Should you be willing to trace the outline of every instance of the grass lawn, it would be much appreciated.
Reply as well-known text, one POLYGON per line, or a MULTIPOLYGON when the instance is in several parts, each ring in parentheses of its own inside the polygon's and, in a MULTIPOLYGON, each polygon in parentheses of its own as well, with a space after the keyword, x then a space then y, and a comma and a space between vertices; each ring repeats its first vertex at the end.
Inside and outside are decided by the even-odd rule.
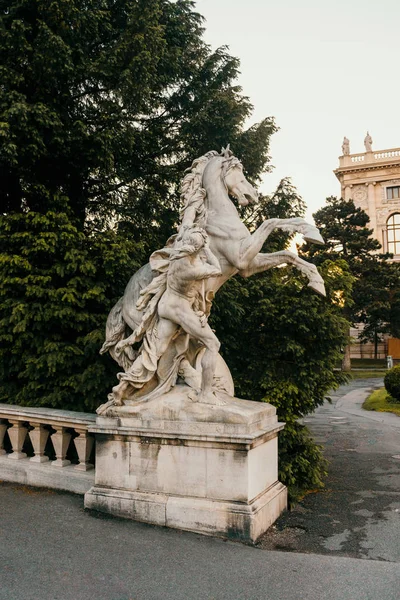
POLYGON ((373 411, 382 412, 391 412, 399 416, 400 416, 400 403, 389 402, 388 399, 389 396, 385 388, 380 388, 379 390, 375 390, 364 402, 362 408, 373 411))
POLYGON ((384 377, 386 373, 386 371, 382 370, 352 370, 351 373, 352 379, 359 379, 384 377))
POLYGON ((357 368, 364 368, 370 370, 374 369, 375 368, 386 368, 386 360, 384 359, 351 359, 351 366, 357 368))

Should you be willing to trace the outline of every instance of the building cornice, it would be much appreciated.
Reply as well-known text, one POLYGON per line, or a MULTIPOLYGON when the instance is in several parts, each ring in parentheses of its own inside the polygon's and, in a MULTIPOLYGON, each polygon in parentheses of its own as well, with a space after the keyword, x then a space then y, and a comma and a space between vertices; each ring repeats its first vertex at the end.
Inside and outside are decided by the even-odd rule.
POLYGON ((370 151, 359 154, 346 154, 339 157, 339 167, 333 171, 339 180, 343 175, 355 173, 375 171, 381 171, 389 168, 400 167, 400 148, 394 148, 378 151, 370 151))
POLYGON ((339 180, 339 175, 351 174, 349 173, 367 172, 388 169, 386 168, 400 167, 400 160, 395 162, 379 163, 367 163, 354 165, 346 167, 340 167, 334 170, 334 174, 336 175, 339 180))

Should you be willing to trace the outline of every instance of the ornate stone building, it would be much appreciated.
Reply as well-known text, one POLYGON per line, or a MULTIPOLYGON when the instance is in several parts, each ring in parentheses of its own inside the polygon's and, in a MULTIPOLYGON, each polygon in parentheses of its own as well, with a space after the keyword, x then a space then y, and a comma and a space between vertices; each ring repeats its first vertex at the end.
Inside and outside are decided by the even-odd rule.
POLYGON ((341 196, 345 199, 352 199, 357 207, 361 208, 370 216, 370 226, 374 231, 374 236, 382 243, 383 251, 393 253, 395 260, 400 260, 400 148, 372 151, 372 140, 368 133, 364 141, 366 152, 358 154, 350 154, 349 140, 345 138, 342 147, 343 154, 339 158, 339 167, 334 172, 341 184, 341 196))
MULTIPOLYGON (((392 253, 395 260, 400 261, 400 148, 395 148, 376 151, 372 149, 372 137, 367 133, 364 142, 366 152, 357 154, 350 154, 350 141, 345 136, 342 146, 342 154, 339 158, 339 167, 334 172, 341 184, 341 197, 347 200, 353 199, 355 205, 363 209, 368 215, 370 219, 370 227, 374 232, 374 236, 382 244, 382 251, 392 253)), ((359 335, 363 325, 359 324, 350 331, 354 341, 351 347, 351 358, 374 358, 375 354, 374 343, 360 343, 359 335)), ((398 340, 385 336, 379 342, 377 350, 377 358, 384 358, 388 353, 396 359, 400 359, 400 345, 398 340)))

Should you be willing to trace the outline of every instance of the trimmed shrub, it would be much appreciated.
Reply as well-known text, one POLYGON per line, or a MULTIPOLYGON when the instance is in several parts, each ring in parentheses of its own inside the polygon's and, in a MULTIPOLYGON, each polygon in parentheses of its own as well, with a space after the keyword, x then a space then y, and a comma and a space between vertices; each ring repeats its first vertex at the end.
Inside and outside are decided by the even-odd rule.
POLYGON ((390 394, 392 401, 400 403, 400 365, 398 365, 389 370, 385 376, 384 380, 384 384, 387 391, 390 394))

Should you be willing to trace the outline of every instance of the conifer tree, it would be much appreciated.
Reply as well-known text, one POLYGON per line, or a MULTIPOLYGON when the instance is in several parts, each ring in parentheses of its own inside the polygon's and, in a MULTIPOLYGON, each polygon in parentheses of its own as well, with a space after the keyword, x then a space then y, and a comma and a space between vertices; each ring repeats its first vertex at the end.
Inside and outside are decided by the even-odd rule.
MULTIPOLYGON (((328 392, 347 380, 336 368, 341 356, 341 349, 346 341, 349 324, 342 310, 342 301, 349 301, 353 279, 346 262, 332 257, 321 262, 319 269, 326 283, 327 297, 323 299, 307 287, 308 280, 293 267, 274 269, 246 279, 236 277, 228 281, 216 296, 211 317, 221 343, 221 352, 230 368, 235 382, 235 393, 239 397, 269 402, 276 407, 279 420, 287 423, 279 438, 279 478, 288 486, 291 500, 295 500, 302 491, 322 486, 326 466, 319 446, 315 444, 306 426, 300 420, 322 405, 328 392)), ((254 229, 266 218, 290 218, 304 215, 306 206, 289 180, 284 178, 273 195, 261 197, 257 210, 251 213, 246 208, 243 215, 249 227, 254 229)), ((274 232, 264 245, 263 252, 271 252, 283 249, 290 241, 290 236, 281 232, 274 232)))
POLYGON ((202 17, 193 10, 194 4, 191 0, 119 0, 60 0, 56 2, 41 0, 12 0, 1 4, 0 19, 0 127, 1 135, 0 172, 0 201, 4 212, 31 210, 43 213, 53 209, 53 198, 58 195, 66 197, 70 211, 83 229, 88 214, 101 225, 120 218, 130 233, 149 242, 151 232, 155 237, 151 249, 167 236, 177 214, 177 187, 183 171, 197 155, 230 143, 245 162, 249 177, 256 180, 268 165, 268 139, 275 129, 273 119, 267 119, 245 130, 244 125, 253 107, 236 82, 240 62, 221 47, 213 53, 203 39, 202 17))
POLYGON ((244 123, 253 108, 235 81, 240 63, 223 48, 212 52, 203 39, 202 19, 189 0, 117 0, 62 0, 50 3, 44 0, 13 0, 0 4, 0 199, 2 216, 0 226, 0 314, 1 368, 0 399, 15 403, 94 409, 114 383, 116 368, 108 358, 98 357, 107 314, 135 270, 146 262, 150 253, 165 243, 180 213, 178 186, 184 170, 196 156, 230 142, 245 161, 248 176, 255 181, 268 166, 269 136, 276 130, 272 118, 245 129, 244 123))
MULTIPOLYGON (((377 352, 377 344, 382 334, 389 333, 395 336, 399 335, 400 309, 400 266, 390 261, 390 255, 380 253, 381 245, 373 236, 373 232, 368 226, 370 217, 361 209, 356 207, 352 200, 347 201, 331 197, 326 199, 326 205, 314 214, 315 222, 326 242, 325 246, 306 245, 302 249, 305 257, 318 265, 327 259, 343 259, 347 264, 354 279, 352 295, 342 309, 350 322, 366 324, 360 339, 375 342, 375 356, 377 352)), ((347 343, 343 361, 343 370, 350 370, 350 347, 347 343)))

